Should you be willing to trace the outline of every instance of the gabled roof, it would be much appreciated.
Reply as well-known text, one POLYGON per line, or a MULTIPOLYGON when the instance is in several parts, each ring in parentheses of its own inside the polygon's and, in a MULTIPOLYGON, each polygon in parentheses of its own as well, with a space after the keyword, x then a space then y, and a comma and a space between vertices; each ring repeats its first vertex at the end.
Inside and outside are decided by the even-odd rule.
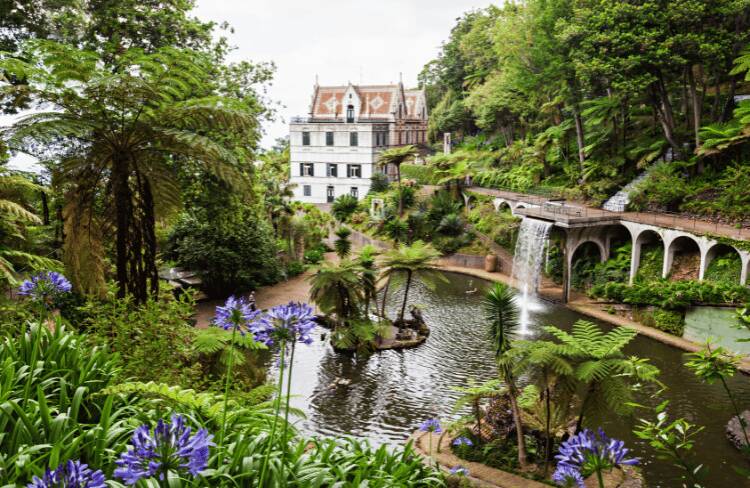
POLYGON ((315 86, 310 111, 311 118, 330 119, 345 118, 347 105, 353 105, 359 119, 378 119, 386 121, 394 121, 398 116, 399 106, 403 107, 402 118, 413 119, 422 119, 423 113, 426 118, 426 110, 423 111, 425 97, 423 90, 405 90, 400 82, 399 84, 371 85, 315 86), (351 98, 347 97, 350 86, 354 90, 351 98))

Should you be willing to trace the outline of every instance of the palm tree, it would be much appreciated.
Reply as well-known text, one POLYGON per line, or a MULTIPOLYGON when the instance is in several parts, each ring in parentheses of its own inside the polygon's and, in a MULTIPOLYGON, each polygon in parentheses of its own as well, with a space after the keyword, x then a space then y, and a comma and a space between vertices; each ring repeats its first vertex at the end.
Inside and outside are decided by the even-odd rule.
POLYGON ((511 360, 508 362, 508 353, 511 348, 511 343, 519 324, 518 317, 519 313, 514 300, 514 291, 506 285, 501 283, 496 283, 486 292, 483 302, 485 316, 490 326, 490 336, 495 348, 495 355, 501 375, 507 387, 511 408, 516 429, 519 465, 525 468, 527 461, 527 454, 520 408, 518 402, 519 391, 516 383, 511 360))
POLYGON ((362 268, 361 278, 365 302, 364 307, 365 318, 370 314, 370 304, 374 303, 377 310, 377 283, 378 273, 376 267, 376 258, 378 253, 376 248, 370 244, 362 247, 357 258, 357 264, 362 268))
POLYGON ((582 429, 585 416, 596 411, 607 411, 624 416, 632 411, 632 393, 638 383, 647 382, 658 382, 659 369, 642 359, 632 356, 626 358, 622 349, 636 337, 637 331, 617 326, 605 334, 597 325, 580 319, 574 325, 570 333, 551 326, 544 327, 546 331, 559 340, 556 351, 575 366, 574 376, 582 387, 581 404, 576 427, 576 434, 582 429))
POLYGON ((395 166, 397 175, 397 181, 399 197, 398 212, 399 217, 403 214, 403 197, 401 191, 401 164, 413 161, 418 154, 418 150, 412 145, 405 145, 388 149, 379 154, 378 165, 385 169, 390 165, 395 166))
POLYGON ((11 148, 40 156, 43 160, 52 161, 55 179, 67 186, 80 216, 94 209, 113 217, 111 223, 115 229, 116 275, 119 298, 130 294, 139 303, 158 292, 155 225, 157 205, 161 210, 176 208, 179 192, 175 174, 180 164, 197 164, 225 182, 237 186, 247 180, 238 165, 246 153, 246 140, 252 140, 257 130, 257 118, 250 101, 218 96, 214 70, 206 58, 192 51, 164 48, 148 54, 136 49, 126 50, 110 63, 103 62, 99 54, 50 41, 31 41, 25 46, 29 61, 7 58, 0 62, 0 69, 26 80, 30 98, 52 109, 23 117, 3 134, 11 148))
POLYGON ((335 251, 337 255, 340 259, 344 259, 350 254, 352 245, 349 237, 351 234, 351 230, 346 227, 340 227, 334 232, 337 238, 334 244, 335 251))
POLYGON ((402 305, 396 322, 400 326, 402 326, 409 293, 414 275, 426 275, 433 271, 437 260, 441 254, 430 244, 427 244, 421 241, 416 241, 411 245, 400 244, 397 248, 390 250, 383 255, 380 264, 383 270, 383 275, 390 280, 394 274, 402 272, 406 274, 406 281, 404 287, 404 295, 402 305))
POLYGON ((364 297, 361 275, 363 269, 356 263, 346 260, 337 264, 325 263, 319 267, 316 273, 310 277, 311 288, 310 293, 310 298, 320 309, 324 313, 328 315, 335 315, 339 324, 346 325, 352 320, 360 316, 364 297))

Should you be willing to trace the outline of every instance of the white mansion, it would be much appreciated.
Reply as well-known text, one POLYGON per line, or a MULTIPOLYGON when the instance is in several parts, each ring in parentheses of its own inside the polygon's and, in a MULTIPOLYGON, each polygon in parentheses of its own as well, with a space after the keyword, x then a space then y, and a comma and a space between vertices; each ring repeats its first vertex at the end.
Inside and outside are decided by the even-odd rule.
POLYGON ((372 173, 378 171, 376 164, 380 152, 391 146, 426 143, 427 113, 424 91, 420 90, 405 90, 402 84, 372 86, 354 85, 346 86, 315 86, 308 117, 293 118, 290 125, 291 182, 297 185, 295 189, 295 198, 303 202, 318 203, 332 202, 339 195, 350 194, 358 198, 364 197, 370 188, 372 173))

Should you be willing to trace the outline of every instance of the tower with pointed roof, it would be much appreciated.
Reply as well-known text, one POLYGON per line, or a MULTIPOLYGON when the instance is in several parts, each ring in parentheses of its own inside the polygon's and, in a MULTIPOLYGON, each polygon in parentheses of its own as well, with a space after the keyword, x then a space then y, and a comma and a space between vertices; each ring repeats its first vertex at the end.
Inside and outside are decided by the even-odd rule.
MULTIPOLYGON (((312 203, 330 203, 340 195, 349 194, 359 199, 363 198, 369 190, 372 175, 379 170, 376 164, 379 153, 390 147, 411 144, 423 144, 427 142, 426 136, 428 116, 424 91, 417 89, 405 89, 402 83, 386 85, 363 85, 319 86, 316 78, 308 116, 293 118, 290 125, 291 182, 296 184, 295 197, 300 201, 312 203)), ((393 177, 393 168, 386 168, 386 175, 393 177)))

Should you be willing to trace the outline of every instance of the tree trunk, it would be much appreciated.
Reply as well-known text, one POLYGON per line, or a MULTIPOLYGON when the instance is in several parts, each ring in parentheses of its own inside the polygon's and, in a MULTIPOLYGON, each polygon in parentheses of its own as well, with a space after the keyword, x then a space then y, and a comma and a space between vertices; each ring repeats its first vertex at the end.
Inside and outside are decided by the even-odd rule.
POLYGON ((594 386, 590 386, 582 404, 581 408, 576 424, 576 428, 574 434, 578 434, 582 429, 583 420, 585 415, 586 410, 589 399, 594 390, 594 386))
MULTIPOLYGON (((688 87, 692 104, 692 109, 693 121, 692 121, 694 133, 694 143, 696 149, 700 147, 700 138, 699 134, 700 130, 700 123, 702 116, 702 111, 701 100, 698 98, 695 77, 691 66, 688 70, 688 87)), ((697 170, 698 174, 702 174, 704 171, 704 158, 698 158, 697 165, 697 170)))
POLYGON ((403 197, 401 185, 401 181, 400 164, 396 164, 397 178, 397 183, 399 195, 398 206, 398 214, 400 218, 403 213, 403 197))
POLYGON ((673 159, 681 159, 682 155, 682 148, 675 138, 674 134, 675 130, 674 117, 667 91, 660 73, 657 81, 651 85, 652 104, 656 113, 657 119, 662 128, 665 138, 669 144, 673 151, 673 159))
POLYGON ((621 153, 626 164, 626 168, 636 170, 635 164, 631 164, 628 160, 626 147, 628 135, 629 116, 628 103, 627 98, 623 98, 621 105, 622 129, 622 134, 621 139, 622 143, 621 148, 621 153))
POLYGON ((41 191, 40 193, 42 208, 43 225, 48 226, 50 223, 50 214, 47 194, 45 191, 41 191))
POLYGON ((696 148, 700 147, 700 139, 699 134, 702 116, 702 106, 701 99, 698 97, 695 76, 691 67, 688 71, 688 86, 690 93, 690 97, 692 101, 693 123, 695 146, 696 148))
POLYGON ((580 113, 578 90, 574 79, 569 79, 568 83, 573 99, 572 104, 572 108, 575 125, 577 146, 578 150, 578 157, 580 168, 580 181, 585 183, 584 170, 584 163, 586 158, 585 151, 585 137, 583 123, 580 113))
POLYGON ((157 245, 155 233, 155 205, 151 189, 150 182, 144 177, 143 188, 143 199, 144 211, 143 228, 145 247, 143 257, 146 277, 149 282, 149 291, 152 297, 156 298, 159 290, 159 283, 158 270, 156 266, 156 259, 157 245))
POLYGON ((413 272, 411 270, 407 270, 407 277, 405 285, 404 296, 399 318, 398 317, 399 322, 403 323, 406 305, 407 305, 408 297, 409 292, 412 279, 413 272))
POLYGON ((127 162, 121 159, 115 159, 113 162, 112 175, 113 191, 115 199, 116 229, 116 279, 118 287, 117 294, 117 298, 124 298, 128 293, 128 238, 130 218, 131 194, 129 186, 127 162))
POLYGON ((717 72, 714 76, 714 89, 715 93, 714 98, 712 103, 711 116, 711 121, 717 121, 720 115, 719 111, 720 107, 721 97, 721 93, 720 86, 721 88, 720 78, 720 74, 717 72))
POLYGON ((580 168, 581 181, 585 182, 584 167, 584 163, 586 158, 585 153, 585 144, 583 124, 581 116, 579 111, 577 107, 573 109, 576 132, 576 137, 578 149, 578 157, 580 168))
POLYGON ((688 132, 691 128, 690 108, 691 102, 689 100, 690 96, 688 92, 688 80, 690 68, 688 65, 683 71, 682 82, 682 110, 684 115, 685 121, 685 128, 688 132))
POLYGON ((523 469, 527 464, 527 455, 520 409, 517 400, 518 394, 514 379, 510 373, 506 371, 505 376, 505 380, 508 387, 508 393, 511 404, 512 412, 516 430, 517 437, 518 457, 519 466, 523 469))
POLYGON ((730 120, 733 116, 733 112, 735 104, 734 102, 734 98, 736 90, 736 77, 732 76, 730 83, 730 89, 722 112, 720 122, 724 123, 730 120))
POLYGON ((382 300, 381 312, 380 316, 385 317, 385 310, 387 298, 387 294, 389 290, 390 280, 390 276, 388 276, 384 290, 382 300))
POLYGON ((548 472, 551 452, 552 447, 551 440, 552 442, 550 429, 551 417, 551 410, 550 389, 548 385, 545 389, 545 416, 546 414, 545 423, 545 459, 543 475, 546 476, 548 472))

